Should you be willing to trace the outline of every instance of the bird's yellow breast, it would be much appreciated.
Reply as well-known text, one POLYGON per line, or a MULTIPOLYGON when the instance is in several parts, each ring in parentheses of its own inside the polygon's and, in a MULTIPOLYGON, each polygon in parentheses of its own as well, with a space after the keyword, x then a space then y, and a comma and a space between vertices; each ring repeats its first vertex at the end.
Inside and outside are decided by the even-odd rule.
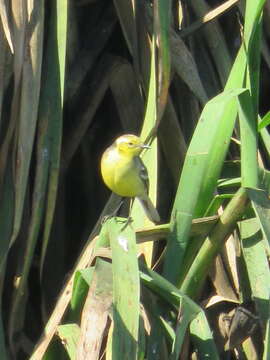
POLYGON ((133 160, 133 157, 128 154, 119 153, 118 149, 110 146, 105 152, 102 157, 101 162, 101 170, 102 176, 106 185, 115 193, 121 196, 126 197, 131 197, 140 196, 145 190, 144 184, 139 175, 139 170, 133 160))

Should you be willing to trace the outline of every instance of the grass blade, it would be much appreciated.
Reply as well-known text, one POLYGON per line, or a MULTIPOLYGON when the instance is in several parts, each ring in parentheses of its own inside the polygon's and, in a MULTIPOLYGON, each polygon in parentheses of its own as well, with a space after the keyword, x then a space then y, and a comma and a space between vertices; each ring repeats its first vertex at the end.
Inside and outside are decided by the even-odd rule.
POLYGON ((252 99, 248 90, 238 96, 239 108, 240 133, 241 139, 241 167, 242 187, 249 187, 256 188, 258 184, 258 173, 257 150, 257 121, 254 111, 252 99))
POLYGON ((75 359, 76 357, 76 349, 80 334, 80 329, 78 325, 76 324, 64 324, 66 325, 62 325, 58 326, 57 333, 68 354, 70 359, 75 359))
POLYGON ((171 20, 171 0, 163 1, 164 0, 159 0, 154 3, 154 32, 155 36, 154 39, 158 42, 157 52, 158 56, 157 67, 158 72, 157 99, 157 118, 158 124, 161 119, 163 115, 167 101, 169 85, 170 85, 170 70, 171 66, 170 59, 170 53, 169 32, 171 20))
POLYGON ((270 124, 270 110, 262 119, 259 123, 258 126, 258 131, 262 130, 264 128, 270 124))
POLYGON ((68 319, 72 322, 77 322, 79 319, 83 305, 84 303, 93 277, 94 267, 90 267, 90 268, 80 270, 75 273, 73 285, 72 296, 70 302, 70 310, 68 315, 68 319))
POLYGON ((126 221, 126 219, 113 218, 104 223, 109 235, 112 253, 113 287, 113 321, 114 323, 112 345, 112 359, 136 359, 137 354, 139 322, 139 301, 140 297, 139 274, 137 255, 136 239, 135 234, 128 224, 124 230, 123 220, 126 221))
POLYGON ((66 54, 67 24, 67 0, 57 0, 52 7, 50 23, 50 33, 46 55, 47 54, 44 77, 46 81, 43 87, 43 97, 41 100, 41 116, 48 116, 49 120, 49 136, 51 140, 49 151, 50 157, 50 163, 48 187, 47 206, 44 229, 41 263, 41 273, 43 270, 43 266, 52 225, 56 199, 60 162, 60 154, 62 139, 62 110, 64 94, 64 82, 66 54))
MULTIPOLYGON (((152 42, 151 67, 147 102, 146 106, 146 110, 142 130, 140 135, 142 139, 149 140, 149 135, 153 129, 156 125, 157 119, 157 92, 156 69, 155 51, 156 47, 155 41, 155 37, 153 37, 152 42)), ((154 204, 156 203, 157 189, 157 141, 158 140, 154 139, 151 144, 151 149, 143 153, 142 158, 147 168, 150 181, 149 188, 149 195, 154 204)), ((142 210, 138 200, 135 199, 134 204, 131 215, 134 220, 136 227, 142 227, 150 223, 151 223, 146 217, 146 215, 142 216, 142 210)), ((144 244, 140 246, 140 250, 145 254, 146 260, 151 265, 152 258, 152 254, 153 244, 149 243, 150 244, 144 244)))
MULTIPOLYGON (((42 55, 43 47, 41 46, 43 38, 44 6, 42 0, 37 7, 27 9, 29 13, 25 14, 30 20, 28 24, 29 30, 25 39, 26 44, 28 44, 30 51, 26 54, 24 54, 24 58, 22 70, 22 81, 20 109, 20 117, 18 131, 18 140, 17 163, 15 187, 15 202, 14 227, 11 240, 11 244, 15 241, 20 229, 29 172, 30 163, 32 155, 35 132, 37 121, 37 117, 39 100, 40 86, 42 55), (35 16, 39 20, 35 21, 35 16)), ((26 18, 21 21, 27 22, 26 18)), ((24 11, 22 3, 22 14, 24 11)))
POLYGON ((198 354, 199 359, 205 359, 205 360, 209 359, 218 360, 219 356, 217 350, 213 337, 213 335, 204 312, 202 310, 197 316, 191 323, 190 328, 191 336, 191 340, 194 344, 198 354))
POLYGON ((255 301, 256 307, 261 319, 265 326, 269 315, 270 304, 269 300, 270 288, 270 274, 268 262, 262 239, 262 234, 260 231, 260 226, 256 217, 251 219, 245 220, 240 222, 240 226, 241 242, 245 261, 252 293, 252 297, 255 301))
POLYGON ((270 321, 269 316, 267 322, 266 332, 264 340, 264 347, 263 360, 268 360, 270 357, 270 321))
POLYGON ((44 207, 45 205, 44 200, 46 195, 49 163, 49 160, 47 155, 48 141, 47 126, 48 126, 46 118, 40 120, 38 128, 37 161, 36 174, 32 202, 32 209, 30 223, 29 221, 28 235, 25 246, 24 259, 25 259, 21 268, 17 270, 20 275, 20 281, 18 285, 14 290, 10 316, 10 332, 13 333, 19 330, 23 323, 25 316, 25 311, 27 296, 27 288, 30 269, 33 261, 33 258, 44 213, 44 207))
POLYGON ((247 189, 247 192, 252 204, 253 208, 258 219, 260 223, 261 229, 265 237, 268 241, 270 244, 270 221, 269 223, 270 217, 270 201, 268 196, 266 192, 262 190, 256 189, 247 189))

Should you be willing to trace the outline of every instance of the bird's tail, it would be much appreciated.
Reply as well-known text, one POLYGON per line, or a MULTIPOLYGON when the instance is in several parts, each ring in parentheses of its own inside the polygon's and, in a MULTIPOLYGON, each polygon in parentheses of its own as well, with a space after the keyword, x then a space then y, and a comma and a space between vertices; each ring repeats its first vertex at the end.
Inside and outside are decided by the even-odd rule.
POLYGON ((146 214, 150 221, 151 221, 154 223, 159 223, 160 221, 160 217, 157 211, 152 202, 148 196, 149 195, 145 195, 143 196, 137 197, 141 204, 146 214))

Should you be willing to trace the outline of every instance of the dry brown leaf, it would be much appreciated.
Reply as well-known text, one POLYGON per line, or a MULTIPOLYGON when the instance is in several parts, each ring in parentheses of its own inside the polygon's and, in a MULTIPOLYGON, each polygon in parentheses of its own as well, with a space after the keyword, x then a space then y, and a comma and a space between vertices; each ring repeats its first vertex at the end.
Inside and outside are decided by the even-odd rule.
POLYGON ((103 291, 101 292, 99 287, 104 285, 98 284, 99 278, 95 272, 89 290, 82 313, 81 322, 81 331, 80 338, 78 343, 76 356, 76 360, 93 360, 98 359, 107 323, 110 308, 112 304, 112 293, 109 295, 107 291, 103 291))
POLYGON ((229 301, 236 302, 238 302, 238 299, 232 286, 230 282, 226 272, 220 255, 218 255, 215 260, 214 266, 212 268, 210 272, 210 276, 212 280, 214 286, 216 290, 217 294, 224 298, 225 298, 229 301))
POLYGON ((228 274, 229 278, 233 285, 234 289, 237 294, 239 294, 239 280, 237 266, 237 258, 239 255, 239 244, 238 246, 236 240, 233 235, 230 235, 230 236, 225 244, 225 246, 223 249, 222 253, 222 257, 226 270, 227 275, 228 274))

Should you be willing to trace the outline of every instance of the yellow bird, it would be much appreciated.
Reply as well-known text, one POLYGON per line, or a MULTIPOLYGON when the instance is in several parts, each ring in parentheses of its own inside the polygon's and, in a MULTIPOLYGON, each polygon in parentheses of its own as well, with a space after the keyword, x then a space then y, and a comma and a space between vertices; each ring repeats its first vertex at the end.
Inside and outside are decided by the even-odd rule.
POLYGON ((142 205, 148 217, 152 222, 157 223, 160 221, 159 215, 148 195, 149 180, 147 170, 139 155, 143 148, 149 148, 149 146, 144 144, 140 139, 140 138, 132 134, 127 134, 119 137, 115 141, 111 146, 106 149, 101 158, 101 171, 104 182, 113 192, 123 197, 128 197, 132 198, 137 197, 142 205))

